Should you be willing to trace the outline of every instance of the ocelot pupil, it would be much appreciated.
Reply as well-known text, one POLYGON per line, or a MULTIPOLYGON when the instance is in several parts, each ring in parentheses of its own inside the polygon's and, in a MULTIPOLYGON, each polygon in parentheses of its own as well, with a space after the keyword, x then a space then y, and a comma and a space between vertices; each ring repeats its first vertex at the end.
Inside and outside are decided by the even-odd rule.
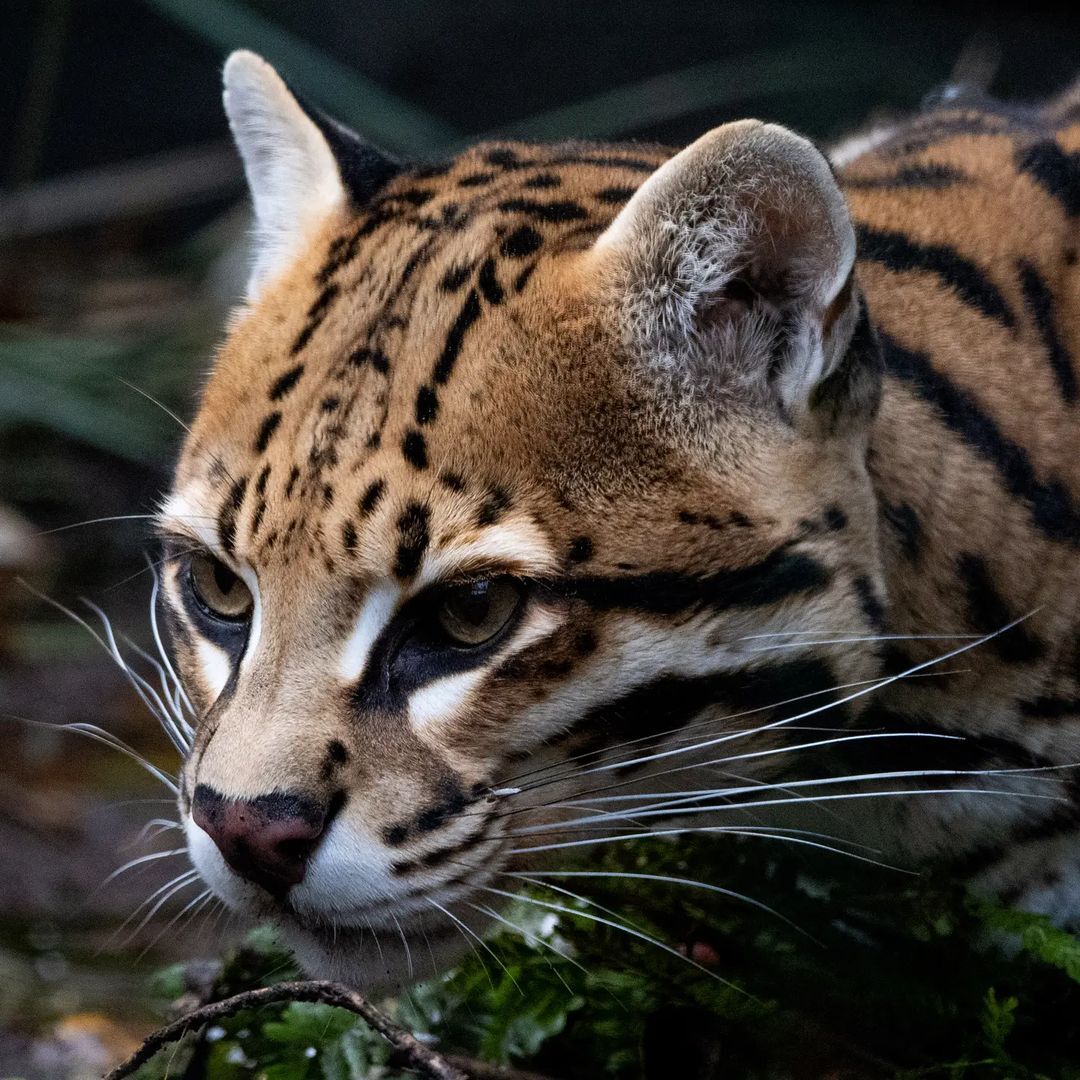
POLYGON ((491 609, 491 600, 489 582, 476 582, 468 587, 468 591, 463 591, 455 601, 456 613, 461 620, 475 626, 480 626, 487 620, 491 609))
POLYGON ((234 587, 237 581, 237 576, 226 566, 220 562, 213 563, 213 572, 215 585, 223 597, 228 595, 234 587))

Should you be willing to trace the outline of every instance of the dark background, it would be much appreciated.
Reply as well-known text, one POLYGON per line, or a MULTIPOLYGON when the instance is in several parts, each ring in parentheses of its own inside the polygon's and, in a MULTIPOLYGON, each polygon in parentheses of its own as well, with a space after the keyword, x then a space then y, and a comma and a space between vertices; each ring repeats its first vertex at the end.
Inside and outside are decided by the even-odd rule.
POLYGON ((141 929, 116 930, 143 899, 187 866, 181 855, 148 862, 101 888, 102 879, 126 858, 180 846, 169 835, 138 842, 140 823, 170 813, 158 787, 118 755, 40 725, 90 721, 122 735, 166 769, 176 766, 165 740, 89 635, 13 582, 18 573, 66 604, 83 594, 102 604, 122 631, 145 645, 149 586, 141 551, 152 548, 144 520, 69 527, 88 519, 153 511, 181 431, 177 423, 128 382, 185 418, 243 277, 244 193, 220 107, 219 70, 227 51, 242 45, 263 53, 306 95, 400 155, 431 159, 477 134, 506 133, 538 138, 598 136, 686 143, 717 123, 748 115, 784 122, 827 144, 876 116, 910 112, 959 70, 1004 98, 1033 99, 1052 93, 1080 73, 1080 16, 1063 5, 792 3, 616 0, 438 3, 427 0, 5 0, 0 7, 0 714, 0 1075, 87 1076, 146 1026, 143 974, 166 959, 214 949, 228 922, 214 914, 169 923, 198 890, 180 891, 141 929))

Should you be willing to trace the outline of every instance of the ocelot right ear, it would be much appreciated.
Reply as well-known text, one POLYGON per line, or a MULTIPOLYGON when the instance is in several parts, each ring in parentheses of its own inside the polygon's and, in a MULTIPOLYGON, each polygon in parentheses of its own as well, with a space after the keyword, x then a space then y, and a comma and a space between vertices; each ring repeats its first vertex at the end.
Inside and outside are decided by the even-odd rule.
POLYGON ((306 232, 329 214, 348 205, 359 208, 402 169, 400 164, 351 130, 317 110, 303 106, 271 65, 252 52, 242 50, 232 53, 225 64, 223 101, 235 142, 243 160, 254 207, 256 226, 254 260, 247 293, 252 299, 266 279, 285 267, 296 253, 306 232))
POLYGON ((684 416, 735 409, 771 412, 792 425, 831 428, 867 417, 876 404, 881 374, 875 361, 854 362, 850 350, 860 317, 861 301, 854 281, 855 237, 847 206, 826 158, 812 143, 782 127, 742 120, 714 129, 660 167, 637 191, 596 244, 594 254, 613 283, 638 372, 684 416))

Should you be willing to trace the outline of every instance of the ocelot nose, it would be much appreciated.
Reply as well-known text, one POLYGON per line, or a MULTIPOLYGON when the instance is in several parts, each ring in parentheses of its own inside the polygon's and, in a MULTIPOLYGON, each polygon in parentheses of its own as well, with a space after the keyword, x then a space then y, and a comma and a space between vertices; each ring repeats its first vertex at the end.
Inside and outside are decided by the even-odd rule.
POLYGON ((247 880, 262 887, 280 900, 292 886, 302 881, 310 858, 336 809, 333 805, 324 806, 309 797, 286 793, 272 793, 248 800, 227 798, 207 785, 196 786, 192 803, 193 819, 212 839, 230 867, 247 880))

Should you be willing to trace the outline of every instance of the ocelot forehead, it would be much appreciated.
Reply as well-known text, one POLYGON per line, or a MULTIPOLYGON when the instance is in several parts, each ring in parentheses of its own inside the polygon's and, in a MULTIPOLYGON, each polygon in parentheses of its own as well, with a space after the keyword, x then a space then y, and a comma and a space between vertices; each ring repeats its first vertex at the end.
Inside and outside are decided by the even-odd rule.
POLYGON ((445 165, 402 173, 360 212, 343 213, 318 231, 296 262, 238 319, 219 357, 178 476, 179 486, 201 476, 208 482, 222 547, 258 560, 319 556, 324 563, 370 555, 369 522, 377 514, 392 526, 383 553, 404 574, 436 530, 482 529, 514 511, 523 499, 552 518, 569 517, 576 491, 614 501, 621 486, 678 473, 659 448, 646 449, 635 429, 630 386, 616 371, 617 332, 583 302, 580 258, 666 153, 623 147, 546 147, 495 144, 473 148, 445 165), (443 504, 442 520, 432 521, 432 502, 443 504))

